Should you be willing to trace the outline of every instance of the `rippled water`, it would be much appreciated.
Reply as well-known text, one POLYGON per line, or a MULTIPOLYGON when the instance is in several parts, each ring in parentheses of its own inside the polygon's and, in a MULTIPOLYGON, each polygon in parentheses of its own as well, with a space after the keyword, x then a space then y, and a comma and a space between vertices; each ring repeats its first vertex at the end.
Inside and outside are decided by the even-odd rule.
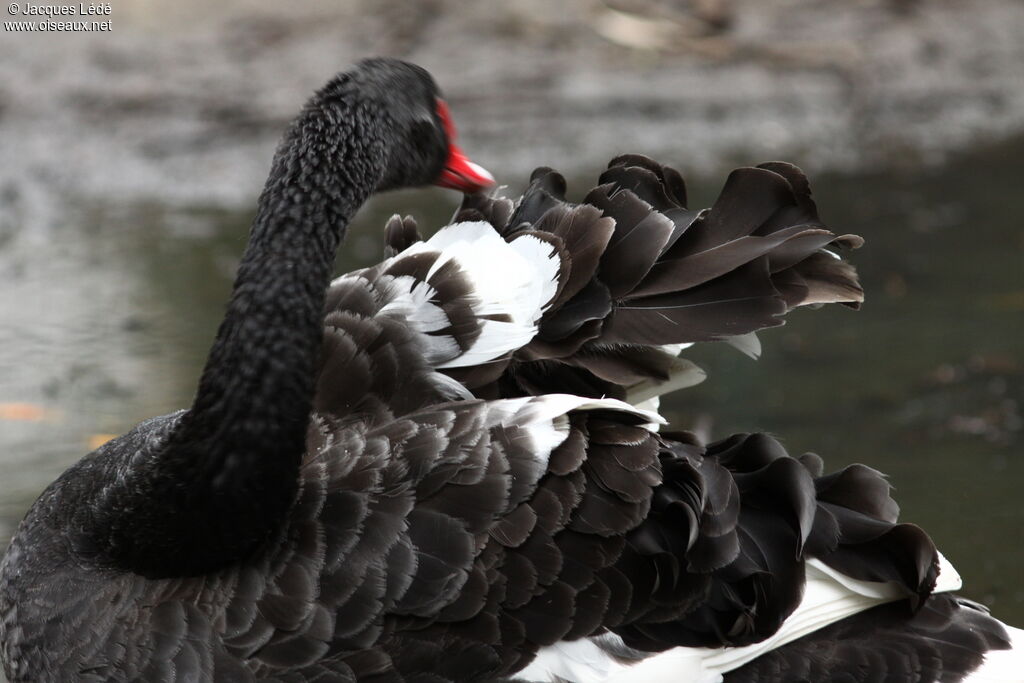
MULTIPOLYGON (((1024 212, 1022 142, 992 149, 932 172, 894 171, 876 175, 813 178, 823 218, 837 230, 864 234, 868 245, 855 255, 869 296, 862 312, 833 309, 794 312, 788 326, 762 333, 765 354, 758 363, 717 344, 691 350, 690 356, 710 370, 709 381, 668 401, 664 412, 681 427, 700 425, 719 437, 735 431, 768 430, 782 437, 791 451, 815 450, 833 467, 860 460, 891 474, 906 519, 925 526, 967 579, 966 594, 992 605, 997 617, 1024 623, 1023 548, 1018 540, 1024 517, 1019 491, 1024 478, 1021 406, 1024 401, 1024 212)), ((5 540, 41 488, 106 434, 121 433, 140 419, 186 406, 223 308, 250 216, 213 210, 111 205, 81 207, 47 231, 23 235, 10 220, 0 219, 0 483, 0 541, 5 540)), ((450 214, 456 200, 450 192, 405 192, 381 198, 363 211, 340 259, 339 270, 369 264, 380 255, 380 227, 392 211, 411 212, 431 229, 450 214)), ((692 183, 693 204, 707 205, 718 188, 720 180, 692 183)))

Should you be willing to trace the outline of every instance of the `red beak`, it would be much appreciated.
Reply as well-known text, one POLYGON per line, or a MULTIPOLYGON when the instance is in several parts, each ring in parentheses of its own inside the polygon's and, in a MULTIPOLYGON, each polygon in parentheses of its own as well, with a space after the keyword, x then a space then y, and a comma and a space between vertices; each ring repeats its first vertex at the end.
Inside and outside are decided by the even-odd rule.
POLYGON ((471 161, 455 142, 455 129, 446 103, 438 98, 437 105, 437 110, 447 133, 449 144, 449 154, 444 169, 435 184, 441 187, 459 190, 465 193, 473 193, 495 184, 495 179, 487 170, 471 161))

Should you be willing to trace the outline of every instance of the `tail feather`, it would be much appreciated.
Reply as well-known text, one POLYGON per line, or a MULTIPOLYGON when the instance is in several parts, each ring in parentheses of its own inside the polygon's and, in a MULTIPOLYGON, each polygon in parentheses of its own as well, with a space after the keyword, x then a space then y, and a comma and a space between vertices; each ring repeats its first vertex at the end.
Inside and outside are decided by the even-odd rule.
MULTIPOLYGON (((661 460, 664 482, 655 495, 647 520, 630 534, 618 568, 633 578, 633 607, 615 631, 629 647, 655 652, 671 647, 743 647, 775 635, 805 597, 805 562, 814 559, 821 574, 845 577, 850 586, 885 585, 885 595, 859 594, 876 602, 896 600, 915 606, 935 589, 940 559, 930 539, 914 525, 896 523, 889 487, 877 472, 858 465, 831 476, 821 476, 818 458, 792 459, 778 442, 765 434, 737 435, 701 449, 694 438, 679 434, 667 434, 661 460)), ((871 603, 857 604, 863 610, 871 603)))
POLYGON ((630 298, 617 305, 610 320, 606 322, 601 341, 607 343, 658 345, 682 342, 713 341, 783 324, 781 317, 788 308, 774 287, 765 259, 755 259, 744 264, 724 275, 694 287, 654 296, 630 298))
POLYGON ((884 681, 973 682, 1020 681, 1022 663, 1020 630, 1007 628, 977 605, 948 594, 938 594, 929 598, 920 609, 911 614, 902 603, 886 603, 858 613, 812 632, 797 640, 771 649, 752 661, 725 674, 725 683, 781 683, 792 680, 837 681, 884 681))

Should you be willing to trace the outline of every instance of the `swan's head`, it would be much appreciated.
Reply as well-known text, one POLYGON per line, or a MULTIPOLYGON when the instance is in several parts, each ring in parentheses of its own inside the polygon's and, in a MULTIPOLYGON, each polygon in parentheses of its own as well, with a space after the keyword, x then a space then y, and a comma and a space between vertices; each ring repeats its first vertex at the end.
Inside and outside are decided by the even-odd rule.
POLYGON ((494 179, 484 168, 472 162, 455 142, 456 132, 447 105, 431 75, 419 66, 395 59, 377 58, 361 61, 351 75, 364 95, 381 106, 381 115, 388 120, 387 160, 384 176, 376 189, 380 191, 402 187, 433 184, 470 193, 494 184, 494 179))

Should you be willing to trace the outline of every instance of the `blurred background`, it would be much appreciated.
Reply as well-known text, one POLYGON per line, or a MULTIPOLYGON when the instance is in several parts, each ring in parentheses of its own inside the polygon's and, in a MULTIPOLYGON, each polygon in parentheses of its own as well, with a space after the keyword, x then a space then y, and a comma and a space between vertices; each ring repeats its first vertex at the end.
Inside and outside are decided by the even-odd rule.
MULTIPOLYGON (((853 255, 868 294, 863 310, 796 311, 787 325, 761 334, 765 354, 757 363, 729 348, 707 345, 686 352, 710 372, 708 381, 668 401, 665 412, 678 426, 707 428, 714 435, 765 429, 781 437, 792 452, 816 451, 834 468, 859 460, 890 474, 906 520, 924 525, 966 578, 965 594, 990 605, 997 616, 1024 626, 1024 500, 1024 5, 1016 0, 613 0, 507 0, 503 2, 360 0, 284 3, 266 0, 136 0, 112 2, 110 33, 34 33, 5 30, 0 42, 0 545, 7 539, 38 492, 76 458, 141 419, 187 406, 222 310, 278 135, 314 88, 359 57, 383 54, 405 57, 430 68, 447 95, 466 150, 517 194, 535 165, 562 169, 577 197, 590 188, 606 161, 621 152, 643 152, 677 166, 689 180, 693 207, 711 205, 730 167, 773 159, 789 160, 808 170, 823 219, 835 230, 865 235, 868 244, 853 255)), ((459 200, 452 192, 432 190, 383 195, 364 210, 338 262, 343 271, 379 260, 383 221, 394 212, 412 213, 428 232, 444 223, 459 200)))

